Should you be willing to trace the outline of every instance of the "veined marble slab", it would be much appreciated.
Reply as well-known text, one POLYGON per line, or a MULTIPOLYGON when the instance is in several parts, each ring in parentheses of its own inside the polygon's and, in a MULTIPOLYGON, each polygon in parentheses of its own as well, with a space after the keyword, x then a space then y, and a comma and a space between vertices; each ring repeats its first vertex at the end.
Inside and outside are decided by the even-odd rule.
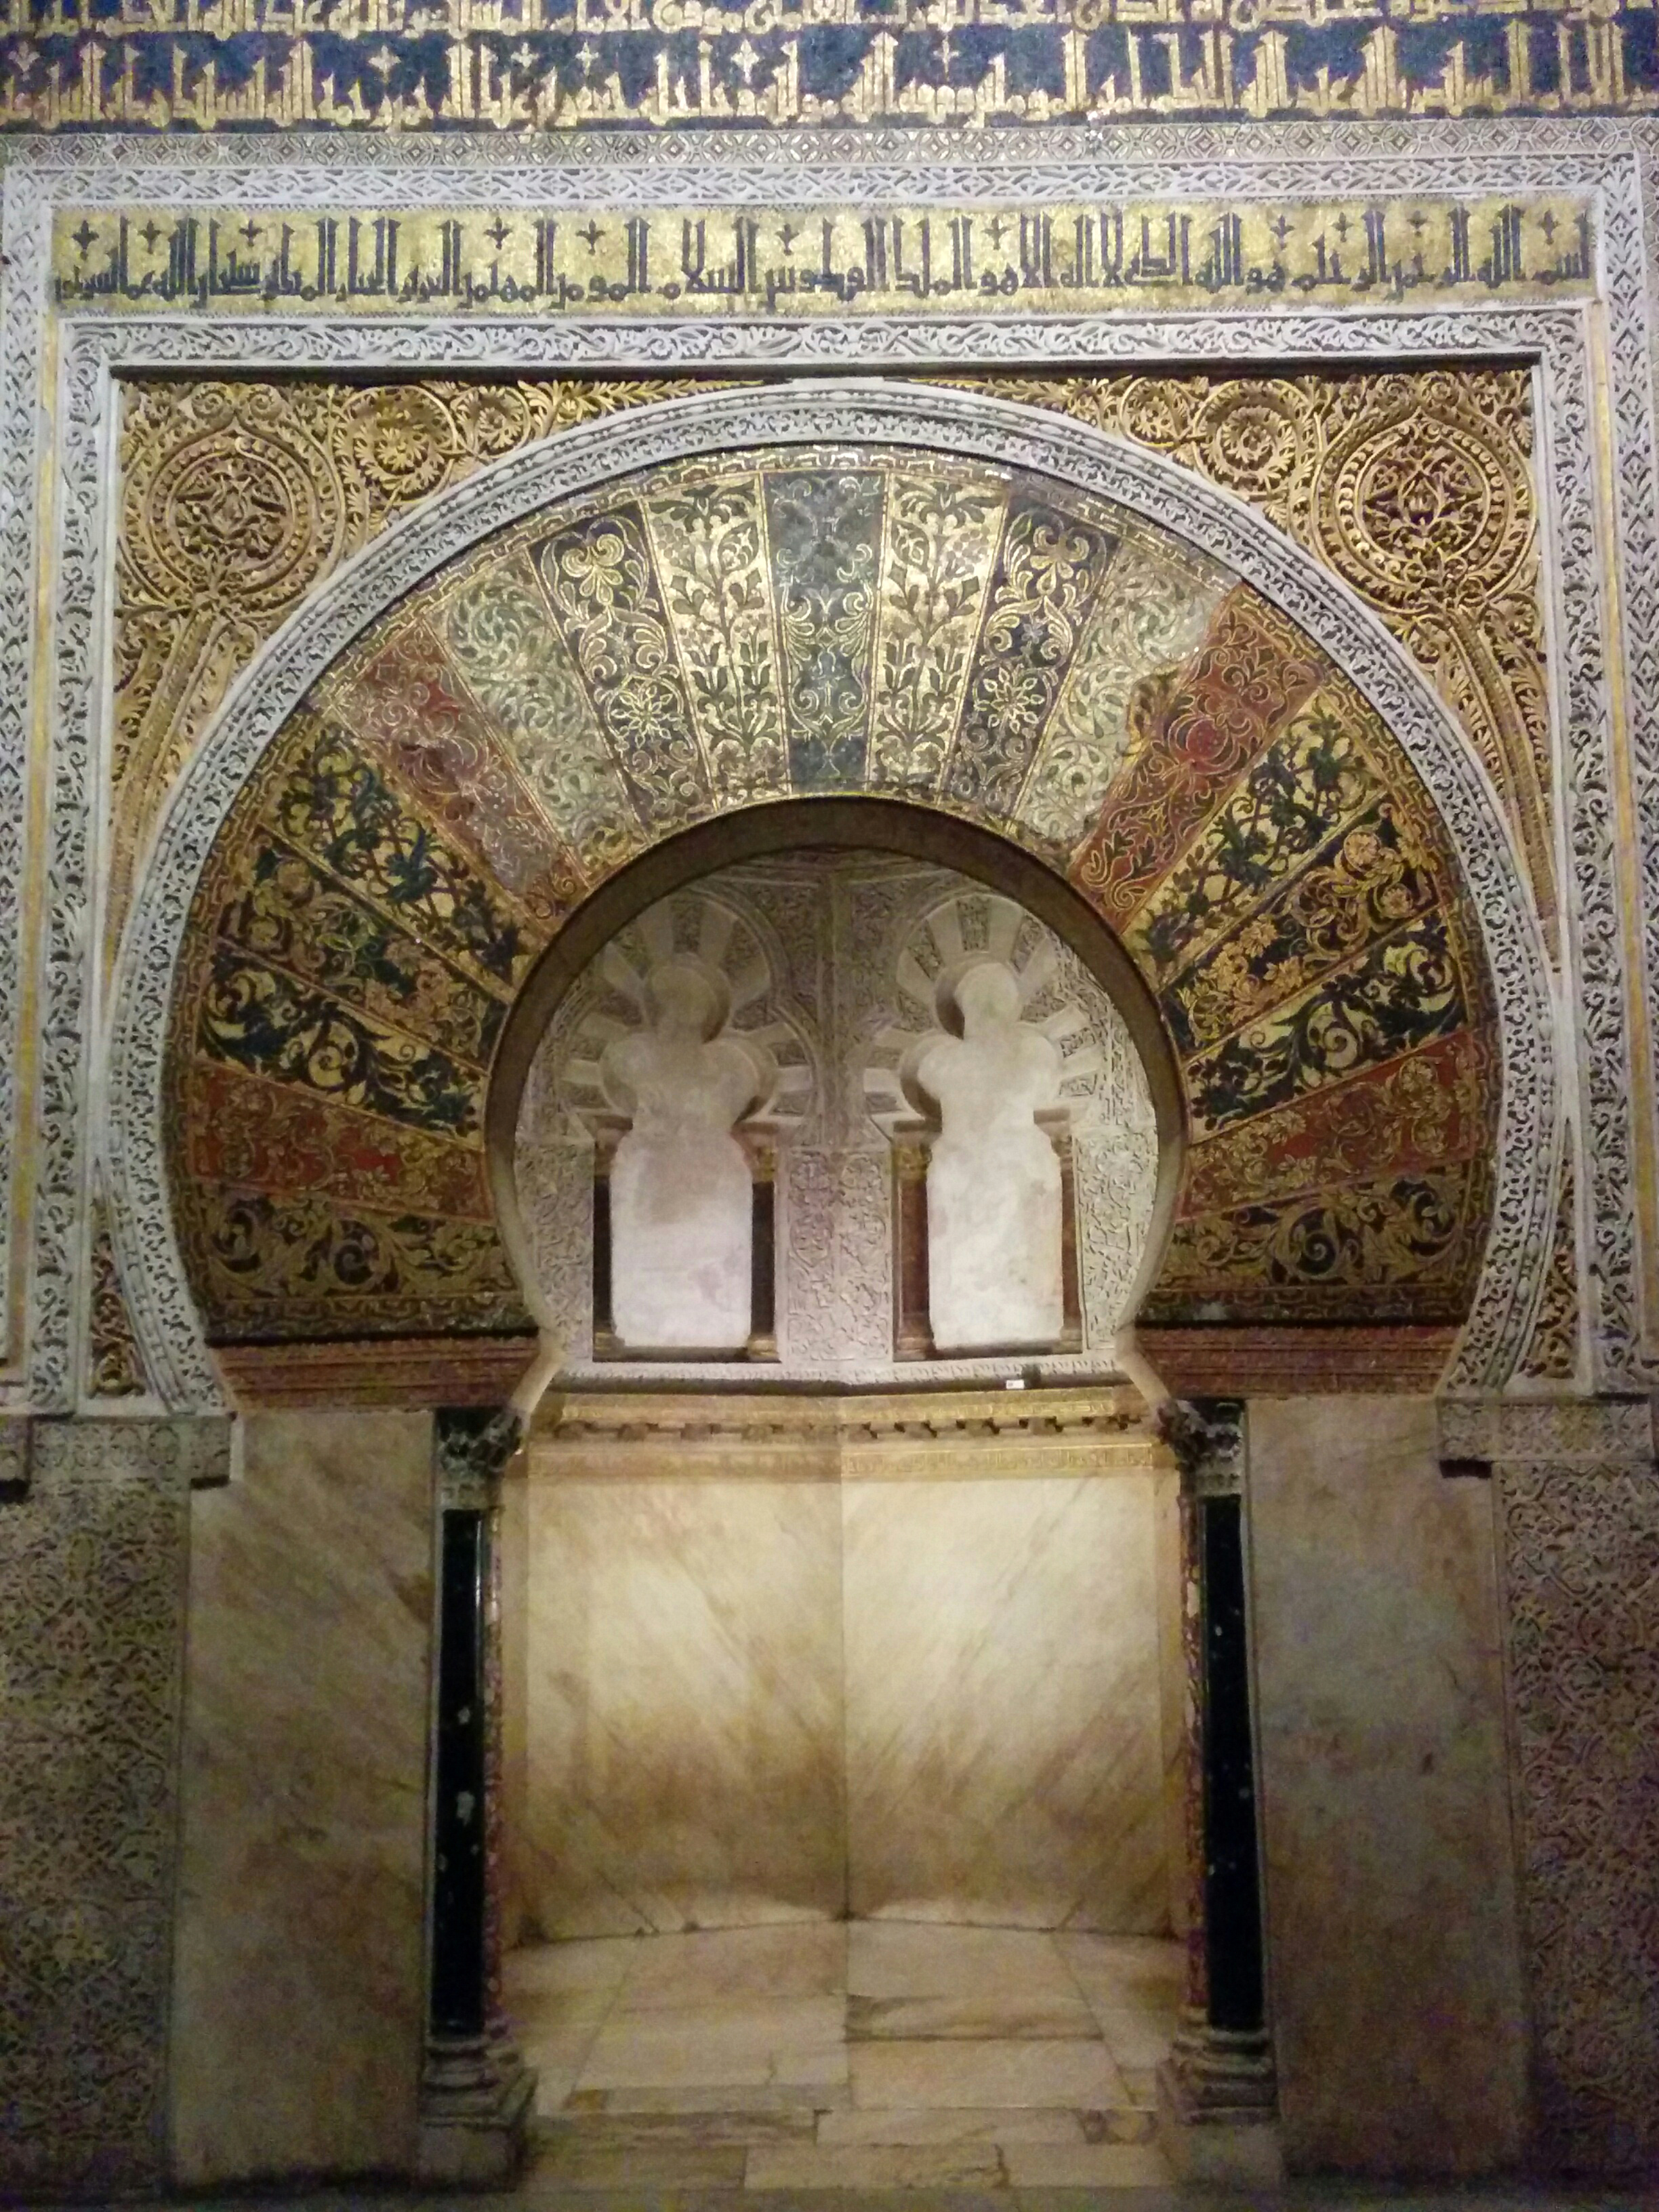
POLYGON ((530 1924, 548 1938, 835 1917, 845 1902, 839 1491, 829 1485, 653 1481, 639 1484, 531 1481, 528 1515, 527 1838, 519 1858, 530 1924))
MULTIPOLYGON (((692 1929, 859 1916, 1158 1934, 1170 1927, 1182 1708, 1176 1553, 1168 1537, 1170 1474, 1150 1440, 1079 1398, 1061 1435, 1011 1393, 957 1400, 691 1402, 568 1402, 556 1434, 538 1443, 508 1516, 507 1606, 507 1770, 523 1925, 547 1938, 692 1929), (773 1480, 755 1473, 794 1451, 818 1479, 773 1480), (988 1452, 1020 1468, 1005 1480, 980 1462, 988 1452), (927 1462, 925 1480, 894 1476, 912 1460, 927 1462)), ((908 2001, 898 2032, 978 2033, 953 1991, 908 2001)), ((1009 2021, 1008 2033, 1068 2033, 1080 2002, 1072 1989, 1009 2021)), ((869 1990, 866 2021, 875 2033, 882 1991, 869 1990)))
POLYGON ((1430 1399, 1355 1397, 1252 1401, 1249 1432, 1255 1638, 1261 1709, 1261 1795, 1274 2021, 1286 2154, 1296 2166, 1365 2172, 1501 2172, 1522 2153, 1525 2061, 1491 1486, 1441 1474, 1435 1407, 1430 1399))
POLYGON ((1099 2033, 1079 1986, 1054 1946, 1017 1929, 884 1922, 854 1922, 848 1930, 848 2034, 854 2039, 1062 2038, 1097 2036, 1099 2033))
POLYGON ((430 1416, 356 1410, 247 1414, 240 1479, 192 1497, 180 1862, 173 2026, 172 2120, 176 2181, 191 2186, 277 2172, 406 2171, 413 2157, 425 2007, 423 1947, 428 1646, 433 1607, 430 1416))
POLYGON ((848 1790, 851 1908, 856 1915, 1157 1933, 1168 1928, 1152 1478, 859 1484, 844 1491, 848 1790))

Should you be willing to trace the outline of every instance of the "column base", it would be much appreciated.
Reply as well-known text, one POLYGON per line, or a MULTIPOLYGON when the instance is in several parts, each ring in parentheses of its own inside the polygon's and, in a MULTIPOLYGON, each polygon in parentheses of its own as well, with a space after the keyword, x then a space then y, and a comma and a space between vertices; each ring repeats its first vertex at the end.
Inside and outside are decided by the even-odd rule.
POLYGON ((441 2186, 507 2187, 517 2178, 527 2149, 536 2077, 506 2038, 486 2037, 429 2040, 421 2087, 416 2179, 441 2186))
POLYGON ((1283 2183, 1285 2173, 1272 2052, 1265 2033, 1241 2034, 1197 2025, 1182 2028, 1156 2076, 1159 2141, 1179 2182, 1272 2188, 1283 2183))

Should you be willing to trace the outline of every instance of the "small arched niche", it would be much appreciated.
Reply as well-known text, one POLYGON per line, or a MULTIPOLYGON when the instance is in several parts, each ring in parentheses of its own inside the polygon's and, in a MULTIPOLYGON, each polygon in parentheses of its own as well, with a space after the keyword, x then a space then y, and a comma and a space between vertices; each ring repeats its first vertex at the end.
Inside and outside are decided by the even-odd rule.
MULTIPOLYGON (((1030 1371, 1054 1381, 1115 1373, 1114 1344, 1153 1246, 1161 1141, 1153 1075, 1117 999, 1074 942, 1008 888, 994 887, 978 841, 900 806, 809 811, 798 843, 781 842, 778 808, 747 818, 769 848, 684 877, 617 924, 551 990, 532 985, 502 1053, 501 1087, 523 1066, 501 1211, 532 1308, 563 1349, 566 1379, 919 1385, 1030 1371)), ((1109 974, 1114 947, 1097 921, 1082 915, 1072 926, 1109 974)))

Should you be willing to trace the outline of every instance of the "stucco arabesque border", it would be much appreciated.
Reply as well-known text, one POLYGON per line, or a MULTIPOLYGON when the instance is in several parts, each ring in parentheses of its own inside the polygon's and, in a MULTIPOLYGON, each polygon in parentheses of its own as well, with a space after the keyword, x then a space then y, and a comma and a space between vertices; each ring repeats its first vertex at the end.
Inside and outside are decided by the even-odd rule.
MULTIPOLYGON (((1628 1389, 1642 1379, 1626 963, 1614 857, 1617 812, 1588 307, 1443 311, 870 318, 832 323, 757 320, 536 323, 439 318, 52 316, 45 307, 52 219, 58 206, 202 205, 228 194, 248 204, 529 204, 582 207, 672 202, 694 161, 700 199, 757 205, 902 191, 911 201, 1206 194, 1264 197, 1591 188, 1596 190, 1619 530, 1644 883, 1659 884, 1659 564, 1655 563, 1655 472, 1637 125, 1602 124, 1187 126, 1005 133, 972 142, 932 133, 812 134, 810 147, 724 133, 623 144, 329 141, 325 164, 300 141, 32 141, 6 164, 0 506, 0 1041, 17 1035, 21 845, 35 668, 47 668, 52 819, 37 1030, 41 1041, 27 1381, 0 1395, 45 1410, 76 1402, 88 1148, 81 1098, 105 1091, 92 1058, 97 778, 104 735, 115 380, 146 370, 627 370, 1107 367, 1521 356, 1534 360, 1544 384, 1544 450, 1559 778, 1565 799, 1563 857, 1577 913, 1570 994, 1581 1044, 1577 1071, 1600 1384, 1628 1389), (31 574, 46 525, 51 535, 51 653, 38 651, 31 574), (46 438, 55 438, 57 495, 48 519, 38 508, 46 438), (58 350, 55 389, 45 388, 49 341, 58 350)), ((1511 1367, 1542 1255, 1534 1223, 1501 1206, 1478 1315, 1504 1309, 1509 1324, 1470 1330, 1456 1378, 1489 1385, 1511 1367)), ((13 1051, 0 1051, 0 1144, 9 1147, 16 1121, 13 1051)), ((1659 975, 1659 896, 1642 901, 1659 975)), ((1545 1123, 1537 1140, 1553 1170, 1559 1130, 1545 1123)), ((123 1200, 124 1244, 132 1245, 137 1217, 123 1200)))
POLYGON ((1118 501, 1215 554, 1300 622, 1372 700, 1414 762, 1446 820, 1481 927, 1496 986, 1504 1071, 1494 1228, 1461 1358, 1472 1383, 1500 1380, 1524 1342, 1551 1212, 1556 1082, 1549 977, 1540 932, 1498 802, 1470 749, 1415 665, 1354 594, 1238 498, 1194 479, 1164 458, 1035 407, 941 386, 845 379, 802 380, 674 398, 580 428, 506 457, 373 541, 290 617, 234 686, 170 801, 138 889, 117 970, 107 1072, 106 1138, 112 1224, 137 1337, 167 1401, 206 1409, 215 1384, 169 1221, 162 1121, 167 1006, 197 884, 217 830, 263 752, 311 684, 368 623, 444 562, 556 499, 672 459, 756 444, 820 442, 933 447, 1025 468, 1118 501))

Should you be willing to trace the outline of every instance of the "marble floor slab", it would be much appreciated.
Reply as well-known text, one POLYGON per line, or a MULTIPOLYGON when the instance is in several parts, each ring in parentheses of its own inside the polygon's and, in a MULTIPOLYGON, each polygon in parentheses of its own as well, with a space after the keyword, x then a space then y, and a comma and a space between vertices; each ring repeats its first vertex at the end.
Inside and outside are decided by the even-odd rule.
POLYGON ((629 1939, 623 1948, 630 1954, 619 2008, 624 2014, 659 2009, 729 2005, 756 1999, 841 1998, 847 1990, 848 1929, 839 1922, 806 1922, 629 1939))
POLYGON ((848 2031, 850 2039, 998 2040, 1097 2037, 1099 2032, 1078 1982, 1051 1941, 1033 1940, 1032 1931, 882 1921, 853 1923, 848 1929, 848 2031))
POLYGON ((1003 2154, 1007 2180, 1016 2188, 1043 2187, 1144 2188, 1165 2185, 1171 2178, 1169 2164, 1155 2143, 1134 2145, 1108 2143, 1073 2146, 1047 2144, 1010 2144, 1003 2154))
POLYGON ((923 2108, 876 2109, 859 2107, 818 2115, 815 2138, 821 2146, 874 2144, 923 2146, 943 2143, 1034 2142, 1081 2144, 1088 2141, 1083 2112, 1070 2108, 923 2108))
POLYGON ((950 2107, 978 2106, 1107 2107, 1127 2103, 1124 2087, 1103 2041, 1016 2040, 891 2042, 854 2045, 848 2055, 854 2106, 885 2109, 898 2106, 950 2107))
POLYGON ((996 2186, 1004 2178, 1000 2149, 993 2142, 929 2145, 838 2145, 795 2144, 757 2147, 750 2151, 744 2177, 745 2187, 760 2190, 996 2186))
MULTIPOLYGON (((314 2190, 179 2195, 167 2198, 170 2212, 802 2212, 803 2191, 723 2185, 580 2184, 549 2169, 538 2159, 510 2191, 433 2193, 410 2191, 407 2185, 362 2183, 314 2190)), ((1268 2206, 1275 2212, 1646 2212, 1647 2200, 1589 2186, 1551 2187, 1522 2181, 1481 2188, 1389 2185, 1318 2177, 1291 2183, 1279 2191, 1253 2191, 1243 2201, 1254 2212, 1268 2206)), ((905 2212, 1097 2212, 1103 2185, 1090 2186, 1040 2185, 957 2188, 915 2185, 897 2199, 905 2212)), ((1209 2185, 1165 2183, 1137 2197, 1135 2212, 1218 2212, 1218 2192, 1209 2185)), ((893 2190, 845 2188, 814 2191, 807 2200, 812 2212, 896 2212, 893 2190)), ((131 2199, 86 2204, 82 2212, 131 2212, 131 2199)))
POLYGON ((1180 2006, 1187 1956, 1183 1944, 1158 1937, 1107 1936, 1061 1930, 1053 1936, 1054 1947, 1087 2000, 1117 2011, 1146 2009, 1160 2018, 1172 2017, 1180 2006))
POLYGON ((599 2030, 577 2085, 587 2088, 730 2085, 738 2090, 757 2085, 791 2085, 805 2089, 848 2079, 843 2002, 836 1996, 810 1997, 734 1997, 724 2005, 660 2006, 630 2013, 618 2006, 599 2030))
POLYGON ((812 1922, 532 1946, 509 1955, 503 1979, 521 2051, 540 2074, 537 2105, 550 2184, 582 2193, 628 2187, 811 2193, 815 2204, 845 2191, 1002 2191, 1140 2188, 1168 2183, 1151 2112, 1152 2072, 1176 2026, 1182 1961, 1173 1942, 884 1920, 812 1922))

